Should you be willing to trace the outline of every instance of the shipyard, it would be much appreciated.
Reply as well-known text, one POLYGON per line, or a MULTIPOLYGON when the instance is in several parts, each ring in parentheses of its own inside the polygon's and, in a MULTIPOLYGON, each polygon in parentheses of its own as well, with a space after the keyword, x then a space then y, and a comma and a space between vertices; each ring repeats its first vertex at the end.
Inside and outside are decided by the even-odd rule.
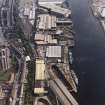
POLYGON ((0 81, 2 81, 0 84, 0 103, 3 105, 79 105, 78 84, 78 78, 73 67, 73 62, 74 62, 72 49, 74 48, 75 44, 75 37, 74 39, 75 31, 73 30, 72 13, 71 8, 67 6, 67 0, 4 0, 1 5, 0 14, 0 30, 2 34, 0 37, 2 38, 0 45, 0 66, 2 70, 3 76, 7 75, 8 77, 0 81))
POLYGON ((105 105, 105 0, 0 0, 0 105, 105 105))
POLYGON ((35 68, 35 81, 34 94, 40 97, 35 97, 35 105, 40 105, 38 101, 40 98, 44 98, 48 100, 49 104, 54 105, 60 104, 63 105, 78 105, 78 103, 76 99, 78 98, 77 92, 77 88, 78 82, 76 75, 72 69, 70 65, 72 65, 72 59, 73 61, 72 55, 70 55, 71 52, 69 53, 69 49, 72 49, 75 44, 74 39, 74 33, 72 28, 73 24, 71 18, 71 10, 63 7, 63 5, 64 1, 60 2, 54 2, 54 1, 50 3, 47 0, 43 1, 40 0, 38 4, 38 10, 36 24, 36 31, 34 39, 36 46, 35 68), (53 98, 54 99, 49 98, 49 95, 47 96, 46 94, 51 94, 50 91, 50 89, 54 95, 55 93, 55 99, 53 98), (44 83, 45 85, 41 84, 44 83))

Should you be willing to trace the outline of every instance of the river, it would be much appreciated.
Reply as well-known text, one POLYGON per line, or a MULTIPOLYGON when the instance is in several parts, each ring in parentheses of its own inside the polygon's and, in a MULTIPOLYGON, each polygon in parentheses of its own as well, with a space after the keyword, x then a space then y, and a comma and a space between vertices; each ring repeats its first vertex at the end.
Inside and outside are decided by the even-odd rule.
POLYGON ((74 68, 79 78, 79 88, 78 86, 80 101, 80 105, 105 105, 105 35, 97 19, 94 17, 90 8, 89 0, 68 0, 70 3, 72 11, 72 18, 74 25, 74 29, 76 33, 75 37, 75 41, 76 45, 73 50, 74 62, 74 68))

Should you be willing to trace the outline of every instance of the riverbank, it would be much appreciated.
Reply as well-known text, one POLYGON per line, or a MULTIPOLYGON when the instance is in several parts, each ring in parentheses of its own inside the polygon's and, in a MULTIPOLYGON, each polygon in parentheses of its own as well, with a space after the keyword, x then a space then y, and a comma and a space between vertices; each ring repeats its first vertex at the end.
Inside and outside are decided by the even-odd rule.
POLYGON ((90 0, 69 0, 69 2, 71 2, 72 17, 75 33, 76 31, 75 40, 75 45, 73 50, 74 64, 74 69, 79 79, 79 87, 78 85, 79 99, 80 105, 105 105, 105 98, 104 100, 105 94, 105 35, 98 21, 93 14, 90 8, 90 3, 89 5, 90 0))

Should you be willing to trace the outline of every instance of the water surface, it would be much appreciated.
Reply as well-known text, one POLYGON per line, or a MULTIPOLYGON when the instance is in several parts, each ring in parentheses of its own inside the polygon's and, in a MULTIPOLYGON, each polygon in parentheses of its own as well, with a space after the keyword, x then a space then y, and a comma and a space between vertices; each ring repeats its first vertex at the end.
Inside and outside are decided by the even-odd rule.
POLYGON ((71 0, 73 1, 67 0, 70 2, 71 2, 72 13, 72 17, 74 24, 74 29, 76 32, 75 41, 76 39, 76 45, 73 52, 74 54, 74 58, 75 62, 74 63, 75 67, 75 71, 76 71, 79 77, 79 89, 80 101, 80 105, 105 105, 105 35, 98 21, 92 14, 90 7, 89 0, 71 0))

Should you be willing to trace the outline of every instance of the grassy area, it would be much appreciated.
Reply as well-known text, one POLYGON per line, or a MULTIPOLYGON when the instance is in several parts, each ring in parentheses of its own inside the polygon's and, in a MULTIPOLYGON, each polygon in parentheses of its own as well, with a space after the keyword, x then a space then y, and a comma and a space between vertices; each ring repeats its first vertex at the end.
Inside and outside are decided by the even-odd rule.
POLYGON ((0 105, 6 105, 5 101, 6 102, 7 101, 3 100, 0 100, 0 105))
POLYGON ((0 83, 8 80, 10 76, 11 73, 9 72, 0 72, 0 83))
POLYGON ((10 70, 4 71, 0 71, 0 83, 3 83, 9 80, 10 76, 13 71, 11 68, 10 70))

